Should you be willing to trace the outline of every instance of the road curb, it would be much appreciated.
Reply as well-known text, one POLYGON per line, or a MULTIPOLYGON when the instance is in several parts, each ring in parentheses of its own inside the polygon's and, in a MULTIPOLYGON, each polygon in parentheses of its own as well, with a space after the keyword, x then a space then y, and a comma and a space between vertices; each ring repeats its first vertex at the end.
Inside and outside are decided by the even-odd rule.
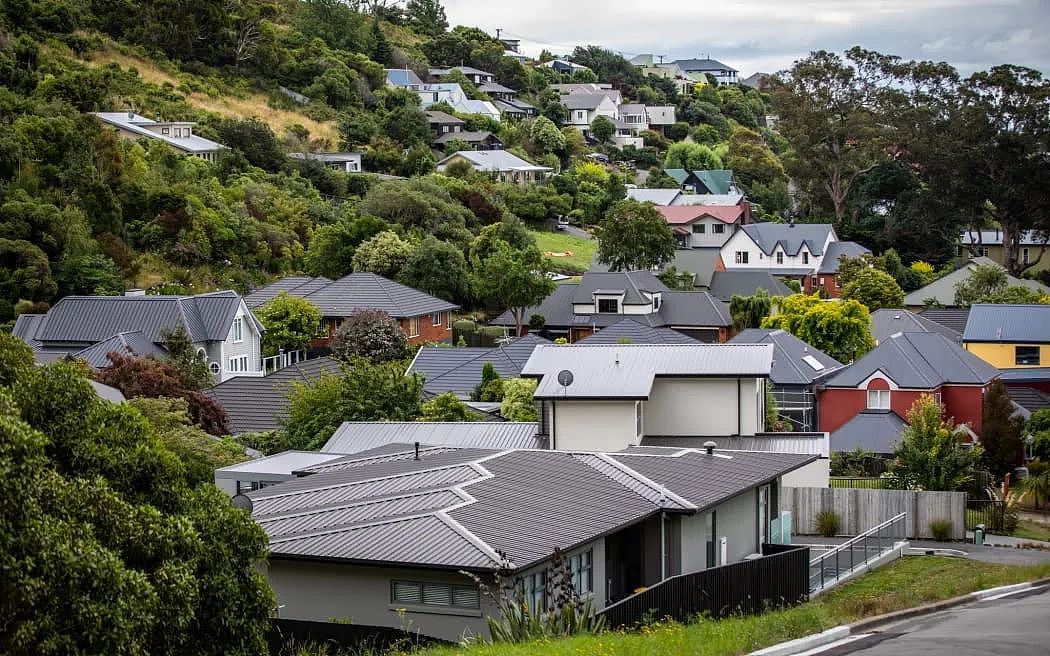
POLYGON ((1040 586, 1050 584, 1050 577, 1038 580, 977 591, 953 598, 860 620, 851 624, 843 625, 815 634, 776 645, 752 652, 748 656, 789 656, 832 643, 850 636, 862 633, 866 633, 875 628, 907 619, 941 611, 1001 594, 1021 591, 1040 586))

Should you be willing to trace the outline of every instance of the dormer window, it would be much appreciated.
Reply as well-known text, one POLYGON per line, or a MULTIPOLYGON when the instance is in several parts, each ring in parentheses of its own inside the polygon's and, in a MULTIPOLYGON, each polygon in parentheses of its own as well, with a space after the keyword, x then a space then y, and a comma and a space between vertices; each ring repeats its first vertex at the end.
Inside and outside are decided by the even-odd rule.
POLYGON ((619 314, 619 301, 615 298, 599 298, 597 301, 597 312, 602 314, 606 313, 611 314, 619 314))
POLYGON ((809 253, 807 252, 803 252, 802 254, 802 258, 803 264, 809 264, 809 253))
POLYGON ((662 298, 661 294, 652 294, 653 311, 657 311, 660 309, 662 302, 662 298))

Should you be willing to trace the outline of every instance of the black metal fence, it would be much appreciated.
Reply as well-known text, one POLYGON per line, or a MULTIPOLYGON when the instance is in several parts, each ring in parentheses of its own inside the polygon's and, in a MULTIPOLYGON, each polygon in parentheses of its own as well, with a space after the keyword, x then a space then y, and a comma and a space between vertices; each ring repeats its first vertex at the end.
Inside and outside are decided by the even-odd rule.
POLYGON ((895 490, 902 489, 900 483, 896 479, 887 477, 883 478, 857 477, 831 477, 829 481, 829 487, 834 488, 859 489, 886 489, 895 490))
POLYGON ((1005 520, 1005 502, 1001 500, 968 499, 965 513, 966 529, 972 530, 979 524, 983 524, 988 531, 1003 532, 1005 520))
POLYGON ((669 617, 679 621, 688 621, 700 614, 720 618, 733 614, 758 614, 768 609, 799 603, 808 599, 809 589, 808 575, 809 548, 789 545, 763 545, 764 557, 671 578, 605 608, 599 614, 604 615, 608 628, 632 627, 651 618, 658 619, 669 617))
POLYGON ((445 644, 443 640, 404 631, 398 628, 272 618, 267 637, 270 656, 281 656, 298 654, 298 647, 306 643, 314 643, 357 653, 384 653, 392 647, 404 648, 437 644, 445 644))

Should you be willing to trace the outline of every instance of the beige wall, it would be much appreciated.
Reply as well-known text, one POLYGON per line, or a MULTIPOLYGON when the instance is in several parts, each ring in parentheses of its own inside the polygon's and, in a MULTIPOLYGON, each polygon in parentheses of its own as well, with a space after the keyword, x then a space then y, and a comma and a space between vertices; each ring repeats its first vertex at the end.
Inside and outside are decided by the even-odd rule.
POLYGON ((785 487, 818 487, 825 488, 829 486, 830 468, 830 460, 827 458, 820 458, 812 463, 788 473, 783 476, 782 483, 785 487))
POLYGON ((744 379, 740 382, 738 399, 737 379, 684 379, 656 378, 649 399, 645 404, 644 421, 645 435, 698 436, 752 435, 759 431, 763 416, 764 395, 760 393, 761 379, 744 379), (733 410, 739 407, 739 413, 733 410))
POLYGON ((551 423, 554 435, 553 446, 559 450, 601 451, 617 451, 639 442, 635 429, 635 400, 595 401, 571 400, 555 401, 549 404, 553 407, 554 418, 551 423))

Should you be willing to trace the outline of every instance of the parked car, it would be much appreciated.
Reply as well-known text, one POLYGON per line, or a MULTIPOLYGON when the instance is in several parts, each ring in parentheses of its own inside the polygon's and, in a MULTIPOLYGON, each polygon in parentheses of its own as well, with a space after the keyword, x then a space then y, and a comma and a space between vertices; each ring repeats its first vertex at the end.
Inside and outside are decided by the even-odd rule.
POLYGON ((568 217, 563 216, 559 216, 556 223, 556 229, 562 231, 566 229, 570 224, 568 217))

